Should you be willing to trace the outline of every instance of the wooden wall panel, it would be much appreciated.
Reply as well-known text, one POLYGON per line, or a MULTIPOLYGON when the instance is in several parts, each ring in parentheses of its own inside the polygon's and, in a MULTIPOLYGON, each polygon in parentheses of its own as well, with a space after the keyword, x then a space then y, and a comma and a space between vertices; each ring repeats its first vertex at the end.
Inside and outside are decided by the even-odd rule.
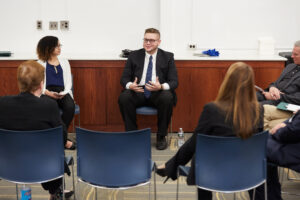
MULTIPOLYGON (((74 89, 74 99, 80 106, 81 111, 80 116, 82 127, 95 130, 112 131, 123 131, 124 127, 118 105, 118 98, 122 88, 120 84, 120 78, 126 61, 108 60, 71 60, 70 62, 73 75, 74 89)), ((228 68, 234 61, 175 61, 178 72, 179 85, 177 91, 178 102, 173 111, 173 131, 177 132, 179 127, 182 127, 185 132, 192 132, 196 126, 200 115, 205 104, 214 100, 228 68)), ((245 61, 253 67, 255 73, 257 85, 264 88, 274 81, 278 78, 284 66, 284 61, 245 61)), ((17 67, 23 61, 8 61, 0 60, 0 95, 9 95, 18 93, 16 78, 17 67)), ((157 119, 156 116, 137 116, 138 127, 141 128, 151 127, 154 133, 156 130, 157 119)))

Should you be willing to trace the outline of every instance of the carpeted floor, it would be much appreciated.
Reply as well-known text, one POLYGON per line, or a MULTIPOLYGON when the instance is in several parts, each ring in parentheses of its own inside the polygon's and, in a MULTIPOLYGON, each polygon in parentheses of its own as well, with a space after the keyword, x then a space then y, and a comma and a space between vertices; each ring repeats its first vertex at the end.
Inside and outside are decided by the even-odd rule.
MULTIPOLYGON (((133 200, 148 199, 149 186, 148 185, 126 190, 115 190, 97 189, 97 200, 103 199, 112 200, 133 200)), ((170 145, 167 150, 161 151, 156 150, 155 145, 155 134, 152 134, 152 157, 158 166, 168 160, 177 150, 177 142, 176 135, 170 136, 170 145)), ((156 175, 157 193, 157 199, 168 200, 175 199, 176 195, 176 181, 172 181, 168 180, 167 183, 163 184, 164 179, 156 175)), ((90 186, 83 183, 77 183, 76 176, 76 161, 75 164, 75 174, 76 194, 77 200, 95 200, 95 189, 90 186)), ((0 200, 9 200, 16 199, 16 189, 14 184, 1 180, 0 183, 0 200)), ((196 199, 196 188, 192 186, 187 186, 186 183, 185 178, 181 177, 180 180, 180 199, 185 200, 192 200, 196 199)), ((283 190, 292 193, 300 193, 300 181, 287 181, 287 176, 288 169, 283 169, 283 190)), ((44 191, 38 183, 34 185, 31 185, 32 191, 32 200, 45 200, 49 199, 48 193, 44 191)), ((214 200, 226 200, 233 199, 233 194, 214 193, 214 200)), ((236 193, 236 199, 245 200, 249 199, 247 192, 236 193)), ((283 194, 283 200, 293 200, 300 199, 300 196, 283 194)), ((72 189, 72 177, 66 177, 67 188, 72 189)), ((297 172, 290 171, 290 177, 295 178, 300 178, 300 176, 297 172)), ((150 185, 151 199, 154 199, 153 192, 153 177, 150 185)), ((66 151, 66 155, 72 155, 76 160, 76 151, 66 151)), ((190 134, 185 134, 186 139, 192 135, 190 134)), ((69 137, 74 138, 74 134, 71 133, 69 137)))

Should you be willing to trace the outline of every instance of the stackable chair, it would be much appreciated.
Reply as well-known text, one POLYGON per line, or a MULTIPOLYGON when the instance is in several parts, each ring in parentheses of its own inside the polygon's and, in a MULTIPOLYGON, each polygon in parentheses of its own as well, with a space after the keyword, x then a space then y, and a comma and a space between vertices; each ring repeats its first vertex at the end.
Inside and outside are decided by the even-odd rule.
MULTIPOLYGON (((236 137, 226 137, 210 136, 198 133, 197 138, 195 158, 195 181, 198 188, 214 192, 234 193, 254 189, 253 198, 255 195, 255 188, 264 183, 265 185, 265 199, 267 199, 266 170, 266 144, 268 132, 266 131, 254 135, 247 139, 243 139, 236 137)), ((179 166, 178 171, 178 175, 188 176, 190 167, 179 166)), ((177 181, 177 194, 176 198, 178 199, 179 183, 177 181)))
MULTIPOLYGON (((64 190, 64 162, 65 160, 64 153, 63 134, 62 127, 61 127, 42 130, 28 131, 15 131, 0 129, 0 178, 17 184, 16 185, 17 200, 18 198, 18 184, 27 184, 44 183, 59 178, 63 178, 63 192, 64 190)), ((67 157, 67 161, 70 163, 73 159, 67 157)), ((73 185, 74 187, 74 180, 73 185)))
MULTIPOLYGON (((76 127, 77 149, 77 172, 78 180, 96 188, 95 197, 97 200, 97 188, 114 189, 127 189, 148 184, 149 184, 149 200, 150 198, 150 184, 151 174, 156 165, 151 160, 151 129, 147 129, 125 132, 101 132, 88 130, 76 127)), ((154 175, 154 196, 156 200, 156 187, 155 172, 154 175)))

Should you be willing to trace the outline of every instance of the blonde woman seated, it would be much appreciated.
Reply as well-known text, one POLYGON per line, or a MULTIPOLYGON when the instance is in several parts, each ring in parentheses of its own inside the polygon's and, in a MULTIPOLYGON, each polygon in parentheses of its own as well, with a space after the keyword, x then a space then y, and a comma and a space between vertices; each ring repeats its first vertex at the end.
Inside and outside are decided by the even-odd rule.
MULTIPOLYGON (((177 179, 177 169, 179 165, 185 165, 192 159, 190 174, 187 178, 187 182, 190 186, 195 184, 194 161, 194 157, 196 145, 196 135, 199 133, 218 136, 234 136, 246 139, 263 130, 263 109, 257 101, 254 85, 254 74, 252 68, 248 65, 242 62, 238 62, 231 65, 226 74, 215 101, 205 105, 202 112, 197 126, 192 137, 179 149, 175 156, 164 164, 158 167, 157 173, 161 176, 166 176, 172 178, 173 180, 177 179)), ((209 191, 198 189, 198 199, 212 199, 212 193, 209 191)))

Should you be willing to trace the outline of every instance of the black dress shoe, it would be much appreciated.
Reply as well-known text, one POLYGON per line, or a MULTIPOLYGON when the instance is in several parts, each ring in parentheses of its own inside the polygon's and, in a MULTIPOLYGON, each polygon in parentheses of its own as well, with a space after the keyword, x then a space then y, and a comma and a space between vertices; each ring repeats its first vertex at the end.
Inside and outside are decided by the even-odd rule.
POLYGON ((70 190, 65 190, 64 193, 65 198, 67 199, 71 197, 74 193, 74 191, 70 190))
POLYGON ((157 141, 156 146, 157 150, 162 150, 166 149, 168 145, 167 146, 167 142, 165 136, 161 136, 157 135, 157 141))
POLYGON ((166 175, 168 174, 166 173, 166 169, 164 168, 160 168, 162 169, 156 169, 156 173, 160 176, 163 177, 167 176, 166 180, 165 178, 165 181, 162 183, 166 183, 167 181, 170 177, 166 175))
POLYGON ((160 168, 159 170, 157 167, 156 172, 159 176, 163 177, 167 176, 166 171, 166 169, 164 168, 160 168))

